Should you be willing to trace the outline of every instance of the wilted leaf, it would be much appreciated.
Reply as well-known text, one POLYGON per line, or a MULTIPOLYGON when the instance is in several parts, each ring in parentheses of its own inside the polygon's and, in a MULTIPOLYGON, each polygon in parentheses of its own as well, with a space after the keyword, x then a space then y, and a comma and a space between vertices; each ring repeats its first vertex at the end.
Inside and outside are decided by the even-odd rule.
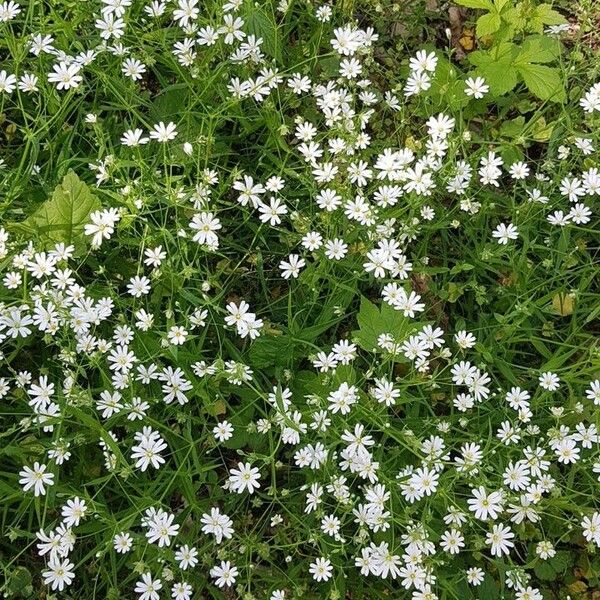
POLYGON ((567 316, 572 314, 574 305, 573 298, 568 294, 562 292, 558 292, 553 296, 552 303, 553 308, 557 314, 563 316, 567 316))

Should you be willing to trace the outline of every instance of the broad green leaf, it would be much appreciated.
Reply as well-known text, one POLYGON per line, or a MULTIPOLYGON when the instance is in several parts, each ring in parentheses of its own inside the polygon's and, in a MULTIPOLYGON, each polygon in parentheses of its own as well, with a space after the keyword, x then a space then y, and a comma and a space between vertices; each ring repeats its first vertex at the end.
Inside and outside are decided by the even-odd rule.
POLYGON ((490 87, 491 91, 494 95, 502 95, 511 91, 517 85, 517 73, 515 68, 507 61, 503 61, 495 63, 491 63, 479 68, 490 87))
POLYGON ((523 132, 525 124, 525 117, 520 116, 514 119, 505 121, 500 128, 500 135, 513 139, 521 136, 523 132))
POLYGON ((457 4, 470 8, 479 9, 490 10, 490 11, 494 9, 494 6, 491 0, 455 0, 457 4))
POLYGON ((279 367, 289 367, 298 356, 299 349, 290 336, 286 334, 281 335, 263 335, 253 342, 248 352, 248 358, 251 365, 256 368, 263 369, 274 366, 279 367))
POLYGON ((542 580, 551 581, 556 578, 557 574, 554 568, 547 562, 541 562, 535 566, 534 570, 537 577, 542 580))
POLYGON ((497 11, 499 12, 503 11, 502 10, 506 5, 509 1, 510 0, 494 0, 494 4, 497 11))
POLYGON ((469 61, 478 68, 479 73, 484 77, 489 85, 493 95, 498 96, 506 93, 512 90, 517 84, 517 73, 512 64, 515 56, 518 51, 517 47, 511 43, 502 43, 495 47, 489 51, 475 51, 469 55, 469 61))
POLYGON ((483 15, 477 20, 476 29, 477 37, 481 38, 482 37, 495 33, 500 28, 501 24, 501 17, 497 12, 493 12, 488 14, 483 15))
POLYGON ((545 25, 557 25, 564 24, 568 21, 557 11, 553 9, 549 4, 541 4, 534 9, 534 18, 538 19, 545 25))
POLYGON ((357 319, 359 327, 359 330, 353 332, 353 337, 362 348, 368 351, 372 351, 378 348, 377 340, 380 335, 384 333, 391 334, 397 342, 403 341, 407 335, 420 324, 408 318, 403 316, 402 312, 396 310, 385 302, 379 308, 367 299, 363 297, 361 300, 360 308, 357 319))
POLYGON ((515 59, 514 65, 517 66, 521 64, 532 63, 546 63, 551 62, 557 59, 560 53, 560 40, 541 35, 533 35, 526 38, 523 43, 520 50, 515 59))
POLYGON ((101 204, 97 197, 93 194, 85 182, 81 181, 73 171, 69 171, 62 181, 53 191, 52 197, 42 204, 36 211, 20 224, 20 229, 32 231, 46 241, 53 242, 63 242, 69 244, 74 244, 83 239, 84 226, 89 220, 89 216, 92 212, 101 208, 101 204))
POLYGON ((262 47, 263 51, 269 56, 281 61, 281 49, 279 41, 277 25, 271 13, 268 12, 253 2, 247 2, 244 19, 248 33, 252 34, 263 40, 262 47))
POLYGON ((517 65, 518 71, 530 92, 542 100, 549 100, 555 102, 564 102, 566 99, 566 94, 562 82, 559 71, 554 68, 542 65, 532 64, 517 65))

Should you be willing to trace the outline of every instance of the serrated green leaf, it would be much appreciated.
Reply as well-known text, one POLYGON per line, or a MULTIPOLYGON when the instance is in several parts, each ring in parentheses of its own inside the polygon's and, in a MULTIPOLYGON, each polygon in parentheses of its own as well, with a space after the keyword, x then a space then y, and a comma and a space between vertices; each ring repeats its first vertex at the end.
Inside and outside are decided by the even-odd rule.
POLYGON ((476 33, 479 38, 495 33, 500 28, 501 24, 501 17, 497 12, 493 12, 488 14, 483 15, 477 20, 476 29, 476 33))
POLYGON ((491 0, 455 0, 457 4, 470 8, 479 9, 489 10, 493 10, 494 6, 491 0))
POLYGON ((276 60, 281 60, 281 49, 279 41, 277 25, 272 14, 271 14, 253 2, 247 2, 244 19, 247 32, 263 39, 262 48, 265 53, 276 60))
POLYGON ((534 570, 537 577, 542 580, 550 581, 554 580, 556 576, 556 572, 551 565, 547 562, 541 562, 535 566, 534 570))
POLYGON ((519 52, 516 57, 514 63, 516 67, 520 64, 535 63, 548 63, 557 59, 560 53, 560 40, 541 35, 533 35, 527 37, 524 41, 519 52))
POLYGON ((543 65, 533 64, 527 64, 519 65, 516 67, 530 92, 540 99, 556 102, 564 102, 566 99, 566 95, 561 78, 560 73, 557 69, 543 65))
POLYGON ((549 4, 541 4, 535 8, 534 13, 534 17, 540 20, 543 24, 548 25, 557 25, 564 24, 568 21, 557 11, 553 9, 549 4))
POLYGON ((93 194, 85 182, 81 181, 73 171, 69 171, 60 184, 55 188, 51 197, 39 207, 36 211, 20 224, 20 228, 29 229, 47 242, 63 242, 69 244, 74 244, 83 239, 84 226, 89 220, 89 216, 92 212, 101 208, 101 204, 97 197, 93 194))
POLYGON ((502 95, 511 91, 517 84, 517 71, 508 61, 502 61, 497 63, 492 63, 480 68, 481 73, 490 87, 491 92, 495 95, 502 95))
POLYGON ((386 333, 393 335, 396 341, 401 341, 414 329, 421 324, 416 323, 386 303, 382 303, 381 309, 367 299, 363 297, 361 301, 360 309, 357 318, 358 324, 360 329, 353 332, 353 337, 362 348, 368 351, 372 351, 378 348, 377 342, 378 338, 381 334, 386 333))

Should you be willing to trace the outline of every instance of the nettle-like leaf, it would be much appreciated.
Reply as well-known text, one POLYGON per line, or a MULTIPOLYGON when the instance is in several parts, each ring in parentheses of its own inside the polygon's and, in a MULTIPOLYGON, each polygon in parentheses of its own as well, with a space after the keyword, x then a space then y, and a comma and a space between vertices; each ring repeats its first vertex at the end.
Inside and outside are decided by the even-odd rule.
POLYGON ((502 20, 499 13, 495 10, 478 18, 476 25, 476 33, 479 38, 487 36, 492 34, 499 30, 502 24, 502 20))
POLYGON ((364 297, 361 300, 360 309, 357 318, 359 330, 353 331, 353 338, 360 347, 369 352, 379 350, 378 343, 379 336, 384 333, 391 334, 397 342, 401 342, 414 330, 424 324, 403 316, 402 312, 396 310, 385 302, 379 307, 364 297))
POLYGON ((539 6, 535 7, 529 16, 526 27, 527 30, 536 33, 542 33, 545 25, 559 25, 567 22, 565 18, 548 4, 540 4, 539 6))
POLYGON ((84 225, 89 221, 89 217, 92 212, 101 208, 101 203, 86 184, 71 169, 54 190, 51 197, 47 200, 32 214, 24 221, 17 225, 17 229, 25 233, 38 236, 43 242, 50 243, 63 242, 69 244, 77 244, 83 240, 84 225))
POLYGON ((565 102, 566 94, 559 69, 541 64, 553 62, 560 54, 560 41, 540 35, 535 35, 527 37, 521 46, 508 42, 501 43, 489 50, 480 50, 469 54, 469 61, 477 68, 477 72, 484 77, 494 95, 499 96, 509 92, 515 88, 518 82, 522 80, 530 92, 539 99, 555 102, 565 102))
POLYGON ((530 35, 525 39, 520 47, 519 53, 515 60, 515 64, 524 63, 551 63, 559 57, 561 50, 561 45, 559 39, 541 35, 530 35))
POLYGON ((489 86, 493 95, 500 96, 514 89, 518 82, 517 73, 513 63, 518 51, 517 47, 511 43, 502 43, 490 51, 484 50, 475 51, 469 55, 469 60, 473 65, 477 67, 477 72, 481 74, 485 79, 489 86))
POLYGON ((543 65, 527 63, 516 67, 529 91, 540 99, 556 102, 563 102, 567 99, 560 73, 558 69, 543 65))
POLYGON ((246 30, 250 33, 263 40, 262 48, 265 53, 280 62, 281 58, 281 46, 279 42, 279 34, 277 25, 272 14, 253 2, 247 2, 245 6, 245 14, 244 18, 246 26, 246 30))
POLYGON ((491 11, 494 10, 494 3, 490 0, 455 0, 457 4, 470 8, 487 10, 491 11))

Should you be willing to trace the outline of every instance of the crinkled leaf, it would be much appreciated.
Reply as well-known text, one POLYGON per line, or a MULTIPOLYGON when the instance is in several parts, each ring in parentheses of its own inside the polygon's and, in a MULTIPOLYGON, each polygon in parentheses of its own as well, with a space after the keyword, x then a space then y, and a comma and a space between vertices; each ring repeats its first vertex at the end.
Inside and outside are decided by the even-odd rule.
POLYGON ((353 332, 353 338, 364 350, 371 351, 378 348, 377 340, 380 335, 384 333, 391 334, 397 342, 401 342, 413 330, 421 324, 415 322, 384 302, 379 308, 367 299, 363 297, 361 303, 357 319, 358 320, 359 330, 353 332))
POLYGON ((501 24, 501 17, 497 12, 493 12, 482 16, 477 20, 476 29, 477 37, 481 38, 482 37, 495 33, 500 28, 501 24))
POLYGON ((85 182, 81 181, 73 171, 69 171, 62 181, 54 190, 51 198, 46 201, 31 215, 21 223, 19 229, 32 232, 48 242, 62 242, 70 244, 74 244, 83 239, 84 226, 89 220, 89 216, 92 212, 101 208, 101 204, 97 197, 93 194, 85 182))
POLYGON ((479 9, 489 10, 493 10, 494 6, 491 0, 455 0, 457 4, 470 8, 479 9))
POLYGON ((558 39, 540 35, 532 35, 525 39, 518 54, 515 59, 514 66, 531 63, 548 63, 557 59, 560 53, 560 42, 558 39))
POLYGON ((563 102, 567 99, 559 71, 557 69, 543 65, 533 64, 517 65, 518 71, 530 92, 542 100, 547 100, 555 102, 563 102))
POLYGON ((262 38, 263 42, 261 47, 266 54, 275 59, 281 60, 281 50, 279 42, 277 25, 272 15, 258 5, 253 2, 247 2, 244 19, 247 32, 256 36, 256 38, 262 38))

